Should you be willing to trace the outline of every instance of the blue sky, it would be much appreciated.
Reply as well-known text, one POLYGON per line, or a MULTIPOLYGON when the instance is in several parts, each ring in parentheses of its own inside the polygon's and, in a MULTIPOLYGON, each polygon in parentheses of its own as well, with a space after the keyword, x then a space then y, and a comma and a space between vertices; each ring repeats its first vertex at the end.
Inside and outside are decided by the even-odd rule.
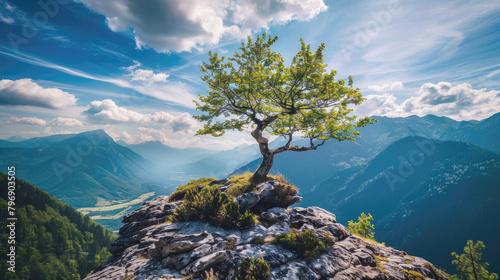
POLYGON ((289 62, 300 46, 300 37, 315 48, 322 42, 326 43, 325 58, 329 69, 337 69, 339 79, 350 75, 367 99, 357 110, 357 115, 385 115, 389 117, 434 114, 460 120, 482 120, 500 111, 500 1, 421 1, 399 0, 382 1, 262 0, 188 0, 178 1, 160 0, 147 2, 128 0, 58 0, 24 1, 0 0, 0 138, 5 139, 14 135, 33 137, 61 133, 71 133, 103 128, 115 139, 133 143, 156 140, 168 145, 178 147, 196 146, 217 149, 225 149, 244 143, 254 143, 248 133, 232 132, 221 138, 192 137, 200 125, 191 116, 197 113, 191 100, 208 90, 200 79, 199 66, 210 50, 227 55, 233 53, 247 36, 254 36, 265 31, 280 38, 274 47, 289 62))

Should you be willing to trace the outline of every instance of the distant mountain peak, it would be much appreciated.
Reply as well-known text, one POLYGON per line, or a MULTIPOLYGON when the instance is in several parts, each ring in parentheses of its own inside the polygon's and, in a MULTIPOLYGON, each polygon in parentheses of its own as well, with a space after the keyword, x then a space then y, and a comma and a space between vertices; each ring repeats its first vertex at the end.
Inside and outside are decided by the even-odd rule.
POLYGON ((103 141, 109 143, 115 143, 115 141, 102 129, 96 129, 98 130, 93 130, 80 133, 74 136, 75 137, 79 138, 83 136, 87 138, 88 138, 94 142, 99 142, 103 141))
POLYGON ((18 142, 23 141, 28 139, 17 135, 16 136, 8 137, 10 138, 6 139, 6 141, 13 142, 18 142))

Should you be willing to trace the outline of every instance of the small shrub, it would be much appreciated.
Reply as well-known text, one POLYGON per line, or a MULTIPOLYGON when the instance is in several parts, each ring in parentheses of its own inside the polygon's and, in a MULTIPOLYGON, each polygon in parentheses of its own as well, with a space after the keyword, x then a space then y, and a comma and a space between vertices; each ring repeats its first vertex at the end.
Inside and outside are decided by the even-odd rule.
POLYGON ((335 243, 334 239, 326 232, 323 233, 323 234, 325 242, 326 245, 330 247, 334 245, 335 243))
POLYGON ((238 217, 238 224, 240 228, 245 228, 243 229, 249 228, 255 224, 256 224, 257 216, 253 214, 249 211, 248 210, 246 211, 238 217))
POLYGON ((388 262, 388 259, 385 257, 378 255, 374 255, 376 262, 382 262, 380 261, 388 262))
POLYGON ((429 263, 427 263, 422 266, 430 270, 434 275, 437 280, 446 279, 448 278, 451 279, 449 275, 443 271, 439 269, 436 268, 436 267, 429 263))
POLYGON ((233 252, 236 248, 236 240, 237 242, 236 238, 232 238, 231 240, 227 241, 228 242, 224 245, 223 250, 233 250, 233 252))
POLYGON ((286 234, 278 234, 276 237, 276 242, 291 251, 296 253, 307 261, 311 261, 315 259, 320 255, 327 252, 327 247, 311 229, 309 229, 301 233, 296 233, 292 231, 286 234))
POLYGON ((415 271, 409 270, 401 270, 402 273, 406 274, 407 278, 410 280, 426 280, 426 277, 420 273, 415 271))
POLYGON ((241 213, 240 210, 239 204, 233 201, 220 191, 219 186, 214 185, 212 186, 206 186, 199 191, 192 189, 187 191, 184 197, 184 201, 169 218, 169 221, 176 222, 202 220, 209 221, 226 228, 236 228, 245 229, 255 224, 255 216, 249 212, 241 213))
POLYGON ((270 280, 270 266, 261 256, 257 259, 253 258, 255 257, 249 258, 247 257, 242 260, 238 267, 237 272, 236 280, 270 280))
POLYGON ((190 180, 187 184, 178 186, 174 192, 170 195, 168 201, 171 202, 178 201, 184 199, 184 198, 188 191, 197 191, 197 190, 196 186, 200 185, 205 186, 209 183, 217 179, 215 178, 202 178, 198 179, 190 180))
POLYGON ((288 206, 287 203, 293 197, 298 193, 298 190, 296 186, 285 184, 279 184, 274 187, 274 188, 276 192, 276 197, 277 201, 276 202, 277 206, 281 206, 284 207, 288 206))
POLYGON ((138 259, 149 259, 151 258, 147 257, 147 255, 144 255, 141 253, 140 252, 137 256, 138 259))
POLYGON ((359 218, 358 216, 358 222, 354 223, 352 220, 348 222, 348 229, 351 233, 365 238, 374 239, 374 225, 370 222, 374 219, 373 218, 371 214, 368 214, 368 216, 364 213, 363 212, 359 218))
POLYGON ((265 242, 264 238, 263 238, 259 236, 254 238, 251 241, 252 244, 263 245, 265 244, 265 242))
POLYGON ((374 255, 374 256, 376 263, 376 268, 377 268, 382 272, 388 276, 392 279, 393 277, 389 274, 385 268, 381 263, 382 261, 387 262, 388 262, 388 259, 382 256, 376 255, 374 255))

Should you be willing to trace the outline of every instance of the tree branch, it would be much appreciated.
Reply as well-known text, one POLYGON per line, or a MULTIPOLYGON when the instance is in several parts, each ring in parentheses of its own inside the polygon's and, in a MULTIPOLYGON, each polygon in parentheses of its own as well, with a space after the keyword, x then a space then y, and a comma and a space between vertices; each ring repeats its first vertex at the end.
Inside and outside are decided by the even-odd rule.
POLYGON ((311 137, 310 138, 310 146, 308 147, 301 147, 295 146, 291 147, 290 145, 291 141, 291 136, 290 134, 290 138, 286 145, 276 149, 272 150, 273 154, 277 154, 281 153, 285 151, 291 151, 300 152, 304 151, 315 150, 320 146, 324 145, 325 141, 324 139, 320 144, 314 145, 313 140, 315 138, 311 137))

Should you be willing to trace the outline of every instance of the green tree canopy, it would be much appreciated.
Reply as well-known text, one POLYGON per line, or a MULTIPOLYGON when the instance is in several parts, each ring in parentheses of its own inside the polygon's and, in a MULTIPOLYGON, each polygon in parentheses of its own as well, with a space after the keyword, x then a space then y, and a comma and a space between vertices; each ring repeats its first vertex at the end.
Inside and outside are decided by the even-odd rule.
POLYGON ((369 212, 368 216, 364 213, 362 213, 358 218, 358 222, 348 221, 348 230, 352 233, 366 238, 370 238, 373 239, 375 234, 374 230, 374 226, 371 222, 373 219, 372 215, 369 212))
POLYGON ((352 140, 359 134, 355 129, 374 122, 368 117, 357 120, 357 116, 350 114, 354 110, 348 105, 360 105, 364 99, 358 88, 353 88, 353 80, 350 75, 347 80, 335 79, 337 72, 333 70, 327 72, 323 54, 325 45, 321 44, 315 52, 300 39, 301 47, 288 67, 281 55, 270 48, 279 37, 266 37, 265 33, 254 40, 250 37, 233 56, 228 58, 209 52, 209 61, 203 63, 200 67, 205 74, 202 78, 209 86, 208 96, 199 95, 199 102, 195 101, 197 109, 205 113, 195 118, 205 123, 203 128, 198 131, 197 135, 209 134, 216 137, 221 136, 228 130, 242 130, 250 125, 253 130, 251 134, 258 143, 264 160, 252 178, 255 182, 264 180, 272 166, 274 155, 287 151, 304 151, 313 150, 322 145, 326 140, 335 139, 339 141, 352 140), (262 135, 264 131, 288 139, 286 144, 276 149, 269 149, 267 138, 262 135), (309 139, 309 145, 301 147, 291 145, 294 135, 309 139))
POLYGON ((454 259, 452 262, 456 267, 461 280, 493 280, 498 279, 498 275, 495 273, 489 273, 486 268, 489 264, 486 262, 482 262, 482 251, 485 247, 482 241, 477 241, 475 245, 472 240, 468 240, 467 244, 464 248, 464 254, 459 255, 455 252, 451 252, 454 259))

